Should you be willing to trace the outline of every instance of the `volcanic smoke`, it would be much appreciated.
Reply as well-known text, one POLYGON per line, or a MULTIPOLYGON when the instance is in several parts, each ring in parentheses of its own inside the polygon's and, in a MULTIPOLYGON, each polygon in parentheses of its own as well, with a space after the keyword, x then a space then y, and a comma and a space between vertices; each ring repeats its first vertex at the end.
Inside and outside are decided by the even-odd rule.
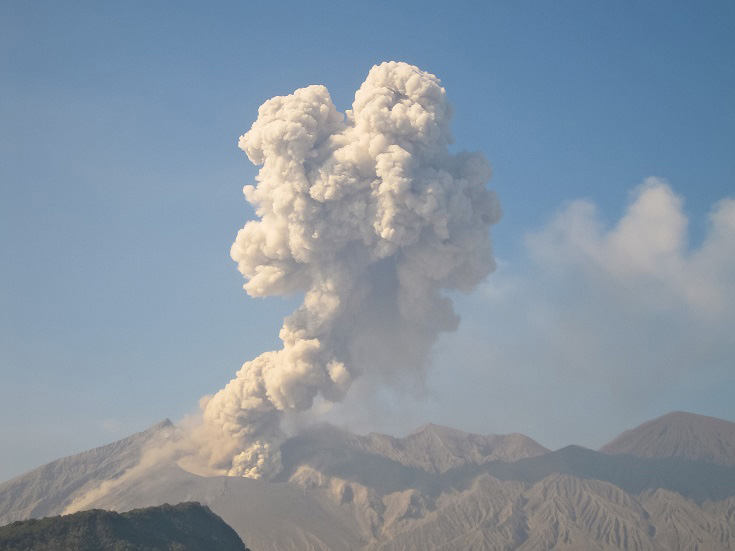
POLYGON ((421 375, 425 370, 430 349, 440 333, 455 330, 459 321, 446 290, 469 292, 495 268, 488 226, 500 220, 500 208, 494 192, 485 189, 492 172, 480 153, 450 154, 450 107, 437 77, 405 63, 388 62, 372 68, 355 96, 351 111, 337 112, 325 87, 313 85, 264 102, 251 129, 240 138, 239 145, 254 164, 261 165, 256 184, 244 187, 244 194, 258 216, 239 231, 230 252, 245 280, 244 289, 251 297, 304 294, 302 305, 285 319, 279 336, 284 346, 246 362, 224 389, 201 400, 204 427, 220 444, 209 451, 208 463, 233 475, 269 479, 281 469, 279 448, 285 437, 281 424, 285 412, 309 411, 318 395, 331 402, 341 401, 354 379, 369 371, 383 381, 398 371, 421 375))

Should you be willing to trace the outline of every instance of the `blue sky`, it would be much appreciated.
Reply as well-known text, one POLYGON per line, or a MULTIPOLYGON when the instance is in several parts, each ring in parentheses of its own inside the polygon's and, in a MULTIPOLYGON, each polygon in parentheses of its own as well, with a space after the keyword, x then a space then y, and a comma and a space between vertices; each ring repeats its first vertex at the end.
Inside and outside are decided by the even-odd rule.
MULTIPOLYGON (((237 230, 252 213, 240 193, 258 170, 236 146, 264 100, 316 82, 327 86, 338 109, 345 110, 372 65, 386 60, 407 61, 439 76, 454 107, 455 148, 481 151, 490 161, 505 217, 492 231, 500 269, 472 297, 457 297, 462 328, 439 341, 426 387, 407 396, 388 390, 365 406, 357 390, 337 414, 357 429, 402 433, 428 420, 478 432, 523 432, 552 448, 573 442, 595 448, 625 428, 677 408, 735 420, 733 350, 727 331, 733 302, 732 241, 715 233, 707 217, 719 200, 735 196, 735 8, 731 2, 369 2, 217 2, 10 2, 0 8, 0 249, 0 442, 0 480, 49 460, 117 439, 166 417, 177 418, 195 409, 199 396, 221 389, 243 362, 277 345, 279 323, 297 299, 249 299, 228 252, 237 230), (616 238, 620 220, 636 221, 628 207, 644 196, 665 202, 665 224, 685 217, 689 224, 671 253, 649 270, 627 263, 639 238, 616 238), (722 310, 696 310, 690 298, 703 282, 711 282, 722 310), (582 248, 569 226, 581 219, 588 231, 582 248)), ((656 247, 639 253, 662 259, 656 247)))

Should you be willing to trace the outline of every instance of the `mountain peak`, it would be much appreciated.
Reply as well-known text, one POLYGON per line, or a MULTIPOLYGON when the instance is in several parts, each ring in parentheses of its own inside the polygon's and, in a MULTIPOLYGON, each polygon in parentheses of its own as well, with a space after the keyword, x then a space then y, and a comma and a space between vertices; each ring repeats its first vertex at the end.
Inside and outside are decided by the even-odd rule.
POLYGON ((460 430, 430 422, 420 426, 409 433, 404 439, 413 437, 424 434, 432 434, 440 437, 444 435, 455 435, 472 436, 474 433, 468 433, 460 430))
POLYGON ((725 420, 682 411, 674 411, 640 425, 624 432, 600 449, 603 453, 617 455, 631 455, 639 457, 660 458, 674 457, 684 459, 706 461, 727 466, 735 466, 735 423, 725 420))
POLYGON ((157 423, 140 433, 138 434, 151 434, 156 433, 161 431, 175 428, 174 423, 170 419, 166 418, 165 419, 157 423))
POLYGON ((58 459, 21 475, 0 485, 0 524, 26 518, 31 515, 42 516, 49 513, 60 502, 64 502, 74 492, 84 485, 121 476, 125 471, 137 464, 145 448, 152 443, 169 437, 175 428, 170 419, 165 419, 143 431, 131 435, 121 440, 70 456, 58 459), (71 470, 75 473, 73 482, 64 474, 71 470), (25 496, 22 498, 13 497, 19 495, 25 496))
POLYGON ((501 435, 479 435, 440 425, 431 423, 424 425, 402 438, 376 433, 365 435, 356 435, 328 424, 317 425, 288 440, 282 447, 283 460, 286 471, 291 472, 299 465, 306 463, 324 466, 333 462, 335 458, 353 457, 356 464, 358 455, 361 461, 371 456, 371 460, 387 459, 407 467, 419 469, 429 473, 443 473, 452 468, 467 465, 479 465, 492 461, 510 461, 547 454, 548 450, 530 438, 519 434, 501 435))

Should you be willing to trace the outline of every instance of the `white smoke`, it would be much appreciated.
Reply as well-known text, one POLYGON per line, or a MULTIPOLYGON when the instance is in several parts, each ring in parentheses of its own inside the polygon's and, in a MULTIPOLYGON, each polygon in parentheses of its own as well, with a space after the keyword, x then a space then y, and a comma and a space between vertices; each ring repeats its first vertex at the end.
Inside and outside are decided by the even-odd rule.
POLYGON ((251 129, 240 138, 239 145, 260 169, 256 186, 244 186, 245 198, 254 206, 258 219, 245 223, 230 251, 246 281, 244 289, 252 297, 305 293, 302 305, 286 318, 279 334, 284 346, 245 363, 224 389, 202 400, 204 427, 218 444, 210 448, 207 460, 210 466, 224 468, 231 475, 266 479, 280 470, 279 447, 285 437, 281 428, 283 413, 309 410, 318 394, 328 401, 341 401, 354 379, 367 370, 388 381, 394 371, 423 373, 430 348, 440 332, 455 330, 459 321, 445 290, 470 291, 494 269, 488 226, 498 221, 501 211, 494 193, 484 188, 492 172, 482 155, 448 152, 450 108, 438 78, 406 63, 389 62, 373 67, 355 96, 354 107, 343 115, 336 110, 325 86, 310 86, 264 102, 251 129))

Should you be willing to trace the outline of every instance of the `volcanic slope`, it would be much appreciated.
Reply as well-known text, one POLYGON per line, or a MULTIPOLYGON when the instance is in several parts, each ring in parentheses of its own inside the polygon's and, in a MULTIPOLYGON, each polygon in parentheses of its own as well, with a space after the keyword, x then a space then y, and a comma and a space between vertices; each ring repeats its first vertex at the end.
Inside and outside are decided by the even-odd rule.
POLYGON ((601 448, 601 452, 609 454, 625 454, 640 457, 676 457, 685 459, 706 461, 722 465, 735 466, 735 423, 720 419, 684 412, 673 412, 647 422, 633 429, 626 431, 601 448))
POLYGON ((122 440, 75 455, 59 459, 21 475, 0 485, 0 526, 13 521, 59 514, 64 507, 70 503, 70 498, 83 492, 106 480, 116 479, 139 462, 142 452, 146 447, 170 436, 174 430, 173 424, 167 419, 142 432, 130 436, 122 440))
POLYGON ((330 425, 325 424, 313 428, 290 440, 281 448, 287 464, 284 469, 286 473, 305 461, 320 464, 329 464, 345 460, 345 454, 349 455, 352 461, 359 461, 360 457, 378 457, 431 473, 443 473, 451 469, 467 465, 478 465, 497 460, 510 462, 529 457, 544 455, 550 451, 530 438, 520 434, 496 435, 484 435, 474 434, 434 424, 428 424, 401 439, 373 432, 365 436, 353 434, 330 425))
MULTIPOLYGON (((330 426, 315 427, 283 445, 284 470, 274 482, 228 477, 200 477, 171 464, 159 464, 137 474, 98 498, 91 506, 122 511, 167 502, 199 500, 231 525, 254 550, 372 551, 529 550, 735 550, 735 467, 676 457, 652 458, 605 454, 572 445, 550 453, 530 439, 516 435, 501 437, 470 435, 451 429, 429 425, 403 439, 379 435, 357 436, 330 426)), ((81 492, 77 491, 59 496, 58 513, 81 492)), ((1 496, 14 481, 0 486, 1 496)))

